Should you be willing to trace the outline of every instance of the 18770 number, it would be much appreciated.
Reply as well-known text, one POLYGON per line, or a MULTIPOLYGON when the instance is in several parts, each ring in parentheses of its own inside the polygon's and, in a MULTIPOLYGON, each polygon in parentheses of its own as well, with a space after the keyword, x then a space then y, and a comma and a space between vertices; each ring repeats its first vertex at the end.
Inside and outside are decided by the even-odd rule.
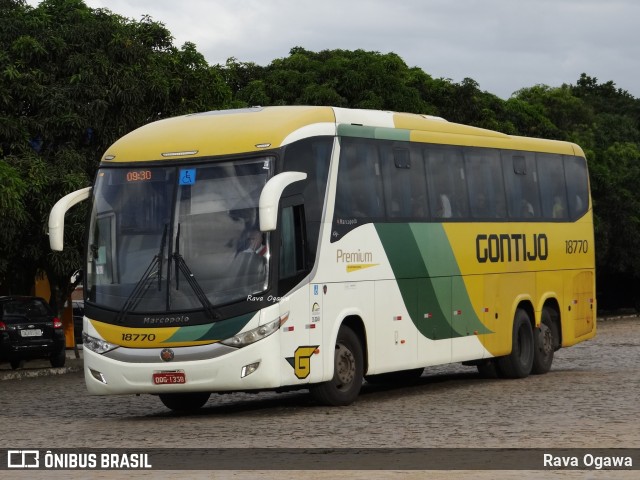
POLYGON ((589 249, 589 244, 587 240, 565 240, 566 250, 566 254, 576 254, 587 253, 589 249))
POLYGON ((123 333, 122 336, 122 340, 125 341, 155 341, 157 335, 153 334, 141 334, 123 333))

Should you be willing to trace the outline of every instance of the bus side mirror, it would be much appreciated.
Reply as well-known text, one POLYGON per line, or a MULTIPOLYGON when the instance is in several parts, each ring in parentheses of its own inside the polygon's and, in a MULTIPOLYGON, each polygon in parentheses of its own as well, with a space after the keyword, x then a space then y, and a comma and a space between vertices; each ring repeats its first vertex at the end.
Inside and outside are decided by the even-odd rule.
POLYGON ((295 182, 305 180, 308 174, 301 172, 283 172, 271 178, 265 185, 261 193, 259 201, 259 212, 260 230, 263 232, 275 231, 277 224, 278 205, 282 194, 286 187, 295 182))
POLYGON ((56 203, 50 212, 48 224, 48 231, 50 246, 53 251, 63 251, 64 219, 66 212, 72 207, 78 203, 87 199, 90 195, 92 187, 87 187, 71 193, 65 196, 56 203))

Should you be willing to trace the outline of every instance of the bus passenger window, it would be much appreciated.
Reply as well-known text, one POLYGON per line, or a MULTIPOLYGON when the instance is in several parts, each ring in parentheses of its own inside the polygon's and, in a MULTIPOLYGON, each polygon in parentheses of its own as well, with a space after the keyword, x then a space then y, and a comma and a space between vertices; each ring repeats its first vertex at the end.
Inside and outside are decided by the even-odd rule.
POLYGON ((585 158, 565 156, 565 170, 569 207, 569 214, 572 219, 576 219, 585 214, 588 208, 588 177, 585 158))
POLYGON ((337 185, 336 202, 336 218, 343 221, 353 219, 360 219, 367 220, 383 217, 382 197, 380 177, 380 168, 378 162, 377 148, 374 144, 361 139, 350 139, 344 138, 342 148, 337 185))
POLYGON ((567 198, 567 193, 565 189, 565 175, 562 156, 553 154, 537 154, 537 164, 540 181, 540 187, 543 215, 547 219, 568 219, 567 198))
POLYGON ((387 219, 401 219, 405 220, 414 219, 418 220, 428 218, 428 210, 424 169, 424 164, 420 158, 412 158, 413 152, 404 143, 387 141, 380 141, 380 156, 386 213, 387 219))
POLYGON ((432 216, 437 219, 448 218, 459 218, 468 216, 468 209, 467 186, 465 178, 463 159, 461 152, 458 148, 427 147, 423 151, 423 156, 426 162, 429 200, 432 216))
POLYGON ((528 219, 540 217, 540 200, 538 188, 535 154, 528 152, 501 151, 501 155, 502 159, 508 210, 508 214, 511 219, 528 219))
POLYGON ((469 148, 464 150, 465 163, 472 216, 479 219, 506 218, 505 198, 500 152, 494 149, 484 148, 469 148))

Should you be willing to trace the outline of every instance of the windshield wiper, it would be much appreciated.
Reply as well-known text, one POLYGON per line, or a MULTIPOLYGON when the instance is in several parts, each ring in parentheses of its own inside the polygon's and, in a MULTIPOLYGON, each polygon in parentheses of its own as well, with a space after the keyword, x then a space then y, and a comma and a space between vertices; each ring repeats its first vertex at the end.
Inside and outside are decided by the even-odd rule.
POLYGON ((159 252, 154 257, 145 271, 126 300, 122 308, 117 314, 116 321, 121 324, 125 317, 128 313, 136 308, 152 284, 154 279, 154 273, 158 279, 158 291, 162 291, 162 265, 168 230, 168 224, 165 224, 159 252))
POLYGON ((176 245, 173 256, 175 262, 176 276, 176 290, 179 290, 179 276, 178 272, 182 273, 185 277, 189 285, 202 305, 206 314, 210 319, 215 320, 220 318, 220 316, 210 302, 205 293, 186 263, 180 252, 180 224, 178 224, 176 236, 176 245))
POLYGON ((164 256, 164 250, 165 248, 168 229, 168 224, 165 224, 159 252, 156 257, 158 266, 158 291, 162 291, 162 267, 164 256))

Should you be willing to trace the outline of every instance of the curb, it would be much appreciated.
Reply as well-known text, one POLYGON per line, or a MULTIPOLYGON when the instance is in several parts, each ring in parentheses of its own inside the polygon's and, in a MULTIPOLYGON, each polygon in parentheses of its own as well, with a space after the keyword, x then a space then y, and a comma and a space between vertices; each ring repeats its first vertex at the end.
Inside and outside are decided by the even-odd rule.
POLYGON ((82 371, 82 365, 78 365, 74 366, 55 368, 25 368, 16 370, 0 371, 0 381, 28 378, 32 378, 66 374, 82 371))
POLYGON ((26 360, 23 368, 12 370, 7 362, 0 364, 0 381, 42 377, 79 372, 83 370, 83 359, 82 350, 78 348, 79 358, 76 357, 73 349, 67 349, 66 356, 67 354, 66 364, 64 367, 54 368, 50 366, 47 360, 26 360))

